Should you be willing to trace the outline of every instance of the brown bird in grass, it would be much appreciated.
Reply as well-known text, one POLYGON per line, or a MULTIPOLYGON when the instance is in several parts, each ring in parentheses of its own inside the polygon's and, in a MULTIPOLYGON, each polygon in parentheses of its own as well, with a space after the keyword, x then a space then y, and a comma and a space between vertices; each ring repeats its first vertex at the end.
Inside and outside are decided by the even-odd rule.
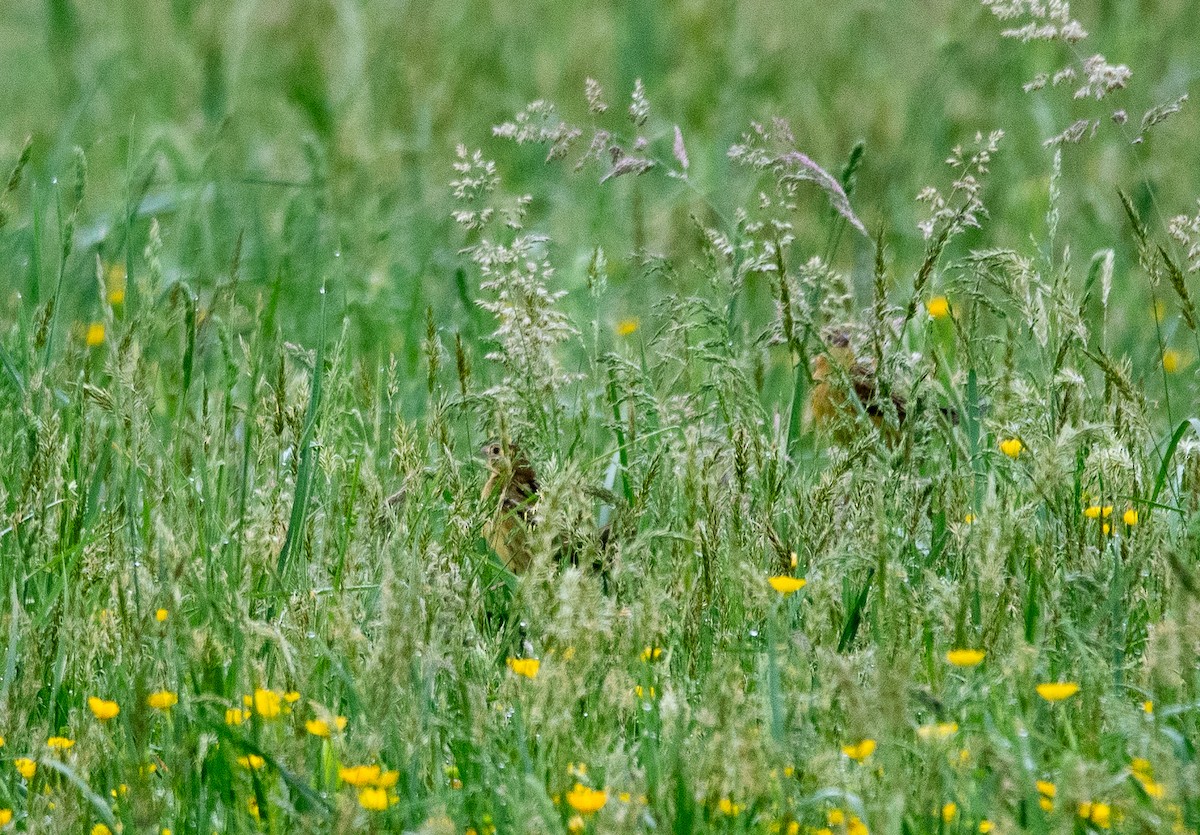
MULTIPOLYGON (((492 440, 483 445, 482 452, 490 474, 483 488, 481 498, 489 513, 481 531, 486 541, 508 569, 515 574, 522 574, 529 568, 533 558, 533 533, 536 502, 539 497, 539 482, 535 471, 517 444, 492 440)), ((609 578, 605 555, 610 544, 611 524, 606 524, 595 534, 561 536, 557 546, 556 561, 567 560, 573 565, 579 565, 580 555, 593 549, 584 543, 595 535, 595 551, 600 554, 591 564, 592 571, 600 576, 607 589, 609 578)))
MULTIPOLYGON (((817 355, 812 362, 812 374, 814 385, 810 393, 811 422, 818 430, 831 434, 837 441, 844 442, 860 414, 864 414, 879 428, 884 421, 884 405, 879 401, 878 384, 874 367, 857 360, 848 335, 845 331, 834 331, 827 336, 825 352, 817 355)), ((892 393, 890 399, 900 422, 904 421, 906 414, 904 398, 892 393)))
MULTIPOLYGON (((810 417, 815 428, 832 436, 835 441, 845 444, 853 435, 853 428, 859 417, 865 415, 878 428, 883 428, 887 411, 894 410, 897 422, 902 425, 910 415, 910 404, 897 390, 882 394, 874 365, 857 359, 848 333, 844 330, 832 330, 826 336, 826 351, 816 356, 812 362, 813 386, 810 393, 810 417)), ((958 422, 958 414, 952 409, 942 407, 938 410, 954 425, 958 422)))
POLYGON ((483 537, 510 571, 519 574, 527 570, 532 559, 529 540, 533 514, 533 506, 537 499, 539 485, 535 472, 518 446, 512 443, 506 445, 495 439, 484 444, 482 451, 490 474, 483 488, 481 498, 490 513, 483 526, 483 537))

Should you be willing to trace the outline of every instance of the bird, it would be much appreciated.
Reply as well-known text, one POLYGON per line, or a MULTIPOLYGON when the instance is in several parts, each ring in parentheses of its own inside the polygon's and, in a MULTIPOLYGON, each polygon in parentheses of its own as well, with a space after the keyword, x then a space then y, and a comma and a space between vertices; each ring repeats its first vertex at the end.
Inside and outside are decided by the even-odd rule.
POLYGON ((484 539, 509 570, 516 574, 525 573, 532 560, 529 537, 539 486, 536 474, 518 445, 492 439, 483 445, 482 452, 489 474, 481 495, 484 506, 490 508, 490 514, 483 526, 484 539))
MULTIPOLYGON (((488 512, 482 531, 485 540, 510 572, 517 575, 525 573, 533 561, 533 530, 535 526, 535 510, 540 488, 537 474, 518 444, 492 439, 483 445, 482 453, 489 475, 482 489, 481 499, 488 512)), ((560 538, 554 558, 557 563, 565 558, 573 565, 579 565, 580 552, 591 550, 577 534, 560 538)), ((604 557, 610 543, 611 523, 605 525, 595 534, 599 556, 590 564, 593 572, 599 574, 606 588, 609 580, 607 567, 604 557)))
MULTIPOLYGON (((857 359, 848 332, 843 329, 831 329, 825 336, 825 350, 814 357, 811 366, 813 386, 810 392, 810 418, 813 426, 840 443, 846 443, 854 434, 854 425, 863 414, 879 429, 883 429, 889 411, 894 412, 896 424, 903 425, 911 412, 909 401, 897 391, 882 392, 874 364, 857 359)), ((954 410, 943 407, 938 410, 954 425, 959 418, 954 410)), ((894 440, 893 433, 887 432, 889 440, 894 440)))

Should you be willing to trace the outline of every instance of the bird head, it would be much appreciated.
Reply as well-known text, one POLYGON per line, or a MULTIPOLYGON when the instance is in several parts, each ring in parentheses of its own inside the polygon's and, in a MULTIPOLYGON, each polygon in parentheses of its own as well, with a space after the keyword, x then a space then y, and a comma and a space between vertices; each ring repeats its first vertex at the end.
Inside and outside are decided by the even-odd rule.
POLYGON ((815 356, 812 361, 812 375, 815 380, 820 381, 828 379, 831 375, 833 364, 840 366, 844 370, 849 370, 855 363, 855 353, 852 346, 849 331, 845 327, 837 326, 831 326, 822 333, 825 350, 815 356))
POLYGON ((488 440, 481 448, 481 452, 488 469, 493 472, 506 472, 511 473, 515 466, 525 465, 525 460, 520 448, 514 443, 494 438, 488 440))

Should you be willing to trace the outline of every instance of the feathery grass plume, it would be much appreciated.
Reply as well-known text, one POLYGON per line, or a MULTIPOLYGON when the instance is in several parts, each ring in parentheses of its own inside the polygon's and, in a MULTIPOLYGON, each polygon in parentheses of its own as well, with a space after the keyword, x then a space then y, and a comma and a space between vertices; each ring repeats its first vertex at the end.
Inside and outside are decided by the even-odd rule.
POLYGON ((1183 94, 1175 99, 1150 109, 1143 115, 1138 135, 1131 141, 1136 144, 1142 142, 1148 130, 1182 111, 1184 105, 1189 99, 1189 94, 1183 94))
POLYGON ((988 216, 982 200, 983 185, 993 156, 997 151, 1004 134, 1003 130, 995 130, 985 138, 981 132, 975 135, 973 147, 967 149, 956 145, 945 162, 956 173, 948 194, 933 186, 927 186, 917 195, 917 200, 928 205, 929 216, 917 225, 925 239, 947 241, 967 228, 980 228, 979 218, 988 216))
POLYGON ((918 193, 916 199, 927 205, 928 217, 917 224, 927 243, 922 263, 914 279, 913 290, 904 312, 902 330, 911 321, 932 277, 943 252, 952 239, 967 228, 980 228, 980 218, 988 215, 982 199, 984 184, 992 159, 1005 133, 1001 130, 995 130, 985 139, 981 133, 976 134, 973 148, 968 151, 957 145, 945 162, 956 173, 948 194, 933 186, 927 186, 918 193))
POLYGON ((456 220, 467 229, 482 236, 478 242, 465 249, 481 272, 481 288, 491 296, 478 301, 479 305, 494 316, 497 324, 493 337, 500 349, 489 353, 486 358, 501 363, 506 373, 501 384, 487 391, 504 410, 513 429, 531 425, 544 427, 560 408, 556 394, 575 378, 563 371, 554 350, 577 333, 557 306, 567 291, 549 289, 554 271, 547 256, 548 238, 523 232, 523 219, 530 197, 519 196, 499 215, 504 218, 503 241, 486 237, 497 214, 491 200, 501 181, 494 164, 477 151, 470 155, 460 144, 455 169, 459 177, 451 183, 455 197, 466 207, 453 213, 456 220))
POLYGON ((1168 221, 1168 234, 1185 250, 1186 268, 1188 273, 1200 272, 1200 210, 1196 215, 1190 217, 1185 214, 1176 215, 1168 221))
MULTIPOLYGON (((1071 57, 1067 64, 1052 72, 1040 72, 1022 87, 1027 93, 1062 85, 1074 85, 1073 99, 1092 99, 1098 101, 1127 86, 1133 73, 1126 65, 1110 63, 1101 53, 1081 58, 1076 45, 1089 36, 1081 24, 1072 17, 1068 0, 981 0, 983 6, 1002 22, 1024 21, 1023 25, 1001 30, 1001 36, 1027 43, 1035 41, 1064 43, 1071 57)), ((1094 137, 1100 126, 1100 120, 1095 118, 1081 118, 1043 143, 1047 147, 1078 143, 1084 139, 1094 137)), ((1112 114, 1114 123, 1122 124, 1125 118, 1123 110, 1112 114)))
MULTIPOLYGON (((602 168, 600 183, 628 174, 642 175, 659 164, 649 153, 650 140, 641 133, 650 115, 650 108, 643 83, 639 77, 635 82, 627 117, 636 132, 632 139, 622 136, 620 127, 611 124, 609 128, 594 126, 587 148, 576 159, 573 168, 577 171, 594 162, 602 168)), ((559 119, 554 105, 542 99, 528 105, 510 121, 493 127, 493 135, 522 144, 534 144, 548 146, 546 162, 563 159, 572 151, 584 130, 559 119)), ((585 83, 585 95, 590 113, 595 117, 603 116, 608 110, 601 85, 589 77, 585 83)), ((681 159, 677 150, 682 147, 682 136, 675 136, 675 154, 681 166, 680 177, 687 169, 686 151, 681 159)))
POLYGON ((778 194, 789 205, 795 205, 795 197, 798 185, 803 182, 812 182, 824 191, 835 211, 865 237, 869 237, 866 229, 853 210, 845 190, 840 182, 804 153, 799 151, 790 125, 784 119, 776 118, 770 128, 756 122, 751 124, 751 130, 743 134, 741 142, 731 145, 728 154, 730 159, 754 170, 770 172, 773 176, 778 194))

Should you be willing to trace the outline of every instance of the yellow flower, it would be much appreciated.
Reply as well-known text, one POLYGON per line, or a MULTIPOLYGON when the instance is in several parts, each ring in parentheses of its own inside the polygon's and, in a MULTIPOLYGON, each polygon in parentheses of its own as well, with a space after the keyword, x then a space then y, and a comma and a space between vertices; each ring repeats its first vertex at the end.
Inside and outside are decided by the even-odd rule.
POLYGON ((36 762, 28 758, 18 758, 14 760, 14 765, 20 775, 27 780, 32 779, 36 771, 37 766, 36 762))
POLYGON ((1096 802, 1091 804, 1090 815, 1090 819, 1093 824, 1102 829, 1106 829, 1110 828, 1111 822, 1111 807, 1105 803, 1096 802))
POLYGON ((1052 703, 1064 700, 1078 693, 1080 688, 1078 684, 1073 682, 1058 682, 1054 683, 1045 683, 1037 685, 1036 690, 1039 695, 1048 702, 1052 703))
POLYGON ((251 796, 247 798, 247 811, 254 819, 258 820, 260 817, 260 812, 256 797, 251 796))
POLYGON ((972 513, 967 513, 964 517, 964 522, 967 524, 973 524, 976 520, 976 515, 972 513))
POLYGON ((107 721, 117 716, 120 712, 119 705, 114 701, 107 700, 94 696, 88 698, 87 703, 89 708, 96 718, 101 721, 107 721))
POLYGON ((176 694, 169 690, 164 689, 150 694, 147 700, 148 705, 152 708, 165 711, 178 703, 178 698, 176 694))
POLYGON ((8 808, 0 809, 0 827, 7 826, 13 820, 13 810, 8 808))
POLYGON ((784 575, 785 576, 773 576, 768 578, 768 582, 775 591, 787 596, 805 587, 807 581, 802 578, 796 578, 784 575))
POLYGON ((237 758, 238 765, 255 770, 261 769, 265 764, 264 758, 255 754, 248 755, 237 758))
POLYGON ((607 792, 602 790, 595 790, 576 782, 575 786, 565 794, 567 802, 575 811, 585 814, 591 814, 601 810, 607 801, 607 792))
POLYGON ((281 695, 275 691, 260 688, 255 690, 252 698, 254 712, 265 719, 272 719, 278 717, 281 712, 281 695))
POLYGON ((727 797, 722 797, 718 803, 718 810, 723 814, 727 816, 734 816, 739 815, 742 809, 741 805, 735 803, 727 797))
POLYGON ((1156 782, 1148 778, 1146 779, 1138 779, 1146 795, 1154 799, 1161 799, 1165 794, 1165 787, 1162 783, 1156 782))
POLYGON ((507 665, 512 672, 516 674, 533 680, 537 677, 540 667, 540 660, 533 658, 513 658, 511 657, 507 659, 507 665))
POLYGON ((968 668, 976 666, 984 660, 985 656, 985 652, 981 650, 969 649, 964 649, 960 648, 951 650, 946 653, 946 658, 947 662, 956 667, 968 668))
POLYGON ((98 823, 90 830, 90 835, 112 835, 111 829, 102 823, 98 823))
POLYGON ((1037 780, 1035 784, 1037 791, 1042 795, 1048 798, 1054 798, 1057 793, 1057 787, 1053 782, 1041 780, 1037 780))
POLYGON ((616 334, 621 337, 625 337, 631 335, 637 331, 640 325, 639 319, 635 317, 631 317, 620 320, 615 327, 616 334))
POLYGON ((1000 441, 999 447, 1003 454, 1011 458, 1017 458, 1025 448, 1023 442, 1019 439, 1010 437, 1000 441))
POLYGON ((399 776, 398 770, 383 770, 373 782, 373 785, 379 788, 392 788, 397 784, 399 776))
POLYGON ((342 781, 354 787, 363 787, 373 785, 380 778, 382 771, 379 765, 357 765, 359 766, 343 767, 339 769, 339 776, 342 781))
POLYGON ((959 726, 954 722, 945 722, 943 723, 933 723, 920 726, 917 730, 918 737, 923 740, 940 740, 945 739, 957 732, 959 726))
POLYGON ((3 747, 5 743, 5 739, 1 734, 0 736, 0 747, 3 747))
POLYGON ((660 660, 662 653, 662 649, 659 647, 646 646, 643 651, 641 657, 642 661, 646 662, 660 660))
POLYGON ((649 699, 653 700, 656 696, 656 690, 652 686, 647 689, 644 688, 640 685, 636 685, 634 689, 635 694, 637 698, 642 699, 648 695, 649 699))
POLYGON ((993 831, 993 826, 992 822, 986 819, 980 821, 978 828, 978 832, 984 835, 993 831))
POLYGON ((839 826, 845 822, 845 813, 839 808, 835 807, 827 812, 827 823, 831 826, 839 826))
POLYGON ((862 820, 855 816, 851 816, 850 820, 847 827, 847 835, 869 835, 869 830, 862 820))
POLYGON ((370 811, 385 811, 388 807, 390 803, 390 799, 386 790, 382 788, 372 787, 364 787, 358 791, 357 796, 359 805, 364 809, 370 811))
POLYGON ((944 822, 948 824, 952 822, 957 815, 957 804, 952 802, 944 804, 941 810, 941 815, 944 822))
POLYGON ((864 739, 855 744, 843 746, 842 751, 847 757, 858 762, 861 762, 871 755, 876 747, 876 741, 872 739, 864 739))
MULTIPOLYGON (((305 726, 308 733, 320 737, 330 737, 331 733, 330 722, 320 718, 306 721, 305 726)), ((334 719, 334 727, 339 731, 343 731, 347 723, 346 717, 339 716, 334 719)))
POLYGON ((234 726, 242 724, 248 717, 248 713, 238 708, 230 708, 225 711, 225 724, 234 726))
POLYGON ((301 694, 297 691, 288 691, 283 694, 284 701, 289 704, 293 704, 301 699, 301 694))
POLYGON ((164 608, 158 608, 155 613, 155 617, 156 621, 160 622, 164 622, 168 619, 169 615, 169 611, 164 608))
POLYGON ((1102 517, 1106 519, 1112 516, 1113 509, 1113 505, 1107 505, 1103 506, 1099 505, 1091 505, 1083 511, 1086 518, 1093 519, 1097 519, 1102 517))
POLYGON ((1080 818, 1087 819, 1091 816, 1092 804, 1089 802, 1080 802, 1077 809, 1077 813, 1080 818))
POLYGON ((75 741, 65 737, 57 736, 52 736, 47 741, 48 747, 58 750, 68 750, 75 745, 75 741))
POLYGON ((1136 526, 1139 521, 1139 515, 1137 510, 1133 508, 1129 508, 1124 513, 1122 518, 1125 524, 1130 527, 1136 526))
POLYGON ((1171 374, 1176 373, 1180 368, 1182 364, 1182 355, 1177 350, 1169 349, 1162 352, 1162 366, 1165 372, 1171 374))
POLYGON ((105 337, 105 326, 103 322, 93 322, 88 325, 85 336, 86 346, 93 347, 103 344, 105 337))
POLYGON ((1043 796, 1039 798, 1039 805, 1044 811, 1048 813, 1053 811, 1054 807, 1053 801, 1047 797, 1043 796))
POLYGON ((939 319, 948 315, 950 311, 950 306, 948 300, 945 296, 935 296, 928 300, 926 304, 927 311, 932 318, 939 319))
POLYGON ((1150 763, 1147 759, 1141 758, 1135 758, 1131 761, 1130 768, 1134 775, 1139 778, 1152 776, 1152 768, 1150 763))

